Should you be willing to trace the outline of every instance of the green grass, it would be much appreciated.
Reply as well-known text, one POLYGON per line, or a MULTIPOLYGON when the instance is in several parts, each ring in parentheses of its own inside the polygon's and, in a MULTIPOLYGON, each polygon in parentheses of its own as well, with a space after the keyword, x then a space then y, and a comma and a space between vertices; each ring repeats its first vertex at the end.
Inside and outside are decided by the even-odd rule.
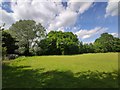
POLYGON ((22 57, 15 59, 17 60, 5 61, 3 63, 3 88, 98 88, 109 87, 114 88, 118 87, 118 53, 98 53, 96 54, 83 54, 79 55, 63 56, 40 56, 26 57, 22 57))

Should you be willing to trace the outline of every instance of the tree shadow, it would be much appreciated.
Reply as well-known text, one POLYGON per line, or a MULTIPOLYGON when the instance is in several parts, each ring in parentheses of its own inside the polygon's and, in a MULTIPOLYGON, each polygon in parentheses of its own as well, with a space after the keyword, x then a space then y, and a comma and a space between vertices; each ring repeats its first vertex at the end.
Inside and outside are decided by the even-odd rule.
POLYGON ((43 68, 39 69, 39 71, 37 70, 29 69, 25 69, 31 67, 29 66, 19 66, 15 67, 4 64, 2 67, 2 87, 5 88, 3 87, 8 88, 31 88, 31 87, 33 88, 37 86, 39 84, 41 88, 42 84, 42 83, 38 81, 41 79, 42 79, 40 75, 39 76, 39 72, 43 70, 43 68))
POLYGON ((3 65, 3 84, 3 88, 118 88, 118 75, 117 71, 111 72, 104 72, 94 71, 94 72, 89 70, 87 71, 82 72, 74 73, 70 71, 61 71, 55 70, 49 71, 45 71, 45 69, 43 68, 35 70, 31 69, 27 69, 31 66, 20 66, 16 67, 11 66, 4 64, 6 65, 3 65))

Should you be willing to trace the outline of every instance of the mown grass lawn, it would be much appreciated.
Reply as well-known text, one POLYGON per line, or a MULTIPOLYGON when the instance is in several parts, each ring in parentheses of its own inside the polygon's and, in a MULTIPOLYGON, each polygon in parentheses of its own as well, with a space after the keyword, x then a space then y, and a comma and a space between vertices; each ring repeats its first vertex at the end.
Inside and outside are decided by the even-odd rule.
POLYGON ((24 57, 20 57, 14 60, 8 61, 3 61, 3 88, 107 88, 105 87, 112 88, 117 88, 118 86, 118 53, 98 53, 96 54, 83 54, 79 55, 63 56, 42 56, 24 57))

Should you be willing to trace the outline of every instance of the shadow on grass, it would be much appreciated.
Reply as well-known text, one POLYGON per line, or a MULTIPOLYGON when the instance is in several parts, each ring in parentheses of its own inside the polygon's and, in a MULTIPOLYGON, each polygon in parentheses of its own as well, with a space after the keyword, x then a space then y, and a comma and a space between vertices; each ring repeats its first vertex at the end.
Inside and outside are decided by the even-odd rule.
POLYGON ((16 67, 10 66, 6 64, 4 64, 3 67, 3 88, 108 88, 117 88, 118 86, 118 76, 117 71, 113 72, 105 73, 107 72, 99 72, 97 71, 93 72, 91 71, 79 72, 75 74, 70 71, 58 71, 56 70, 44 72, 44 68, 42 68, 38 70, 26 69, 30 66, 22 66, 16 67))

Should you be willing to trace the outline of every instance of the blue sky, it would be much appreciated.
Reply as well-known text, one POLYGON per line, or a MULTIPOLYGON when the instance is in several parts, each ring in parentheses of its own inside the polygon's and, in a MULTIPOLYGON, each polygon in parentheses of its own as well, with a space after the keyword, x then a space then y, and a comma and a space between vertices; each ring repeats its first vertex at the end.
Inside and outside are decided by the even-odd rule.
POLYGON ((11 2, 2 2, 1 8, 5 10, 9 13, 12 12, 11 7, 11 2))
POLYGON ((107 2, 91 2, 87 3, 69 2, 71 1, 65 2, 61 2, 61 1, 56 3, 46 2, 38 3, 30 1, 26 3, 24 2, 17 2, 17 5, 15 1, 14 3, 8 2, 3 2, 1 6, 0 7, 2 7, 1 11, 2 13, 2 18, 3 16, 2 22, 6 23, 6 28, 9 28, 13 22, 14 23, 21 19, 32 19, 42 24, 47 30, 47 32, 50 32, 52 30, 62 31, 67 32, 65 31, 70 31, 77 35, 79 39, 80 40, 86 43, 93 42, 94 42, 95 39, 99 37, 101 33, 107 32, 115 36, 117 36, 118 32, 118 21, 117 8, 116 10, 117 3, 111 2, 113 3, 107 2))

